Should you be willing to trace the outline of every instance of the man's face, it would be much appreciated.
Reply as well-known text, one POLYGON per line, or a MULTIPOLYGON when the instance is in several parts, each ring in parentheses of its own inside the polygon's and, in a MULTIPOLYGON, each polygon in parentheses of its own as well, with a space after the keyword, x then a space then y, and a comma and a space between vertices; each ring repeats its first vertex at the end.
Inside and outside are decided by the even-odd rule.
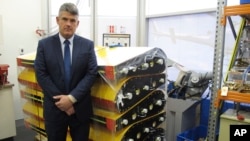
POLYGON ((77 15, 73 15, 68 12, 63 11, 62 13, 61 11, 58 17, 56 17, 57 23, 59 27, 59 31, 62 36, 67 39, 71 37, 75 32, 77 27, 78 27, 79 23, 78 17, 77 15))

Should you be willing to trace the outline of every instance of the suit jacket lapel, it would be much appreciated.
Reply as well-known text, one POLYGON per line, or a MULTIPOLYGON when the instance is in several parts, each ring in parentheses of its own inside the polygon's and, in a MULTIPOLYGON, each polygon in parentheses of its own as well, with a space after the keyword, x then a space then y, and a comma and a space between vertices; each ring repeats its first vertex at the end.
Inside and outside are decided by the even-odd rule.
POLYGON ((78 54, 80 53, 79 48, 80 43, 78 39, 78 37, 79 36, 75 35, 73 41, 73 45, 72 60, 72 65, 71 70, 72 74, 74 74, 75 68, 76 65, 78 60, 77 59, 78 54))
POLYGON ((64 73, 64 64, 63 60, 62 49, 60 41, 59 34, 56 34, 54 37, 55 42, 54 40, 53 45, 53 53, 54 53, 57 60, 57 62, 59 62, 60 69, 63 75, 64 73))

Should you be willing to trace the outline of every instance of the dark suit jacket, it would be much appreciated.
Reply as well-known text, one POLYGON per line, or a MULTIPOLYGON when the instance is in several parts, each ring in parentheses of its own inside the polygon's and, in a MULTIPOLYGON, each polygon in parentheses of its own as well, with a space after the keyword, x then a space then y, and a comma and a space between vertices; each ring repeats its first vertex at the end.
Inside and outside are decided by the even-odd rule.
MULTIPOLYGON (((53 98, 54 95, 69 94, 65 91, 64 76, 64 67, 63 58, 59 34, 57 34, 44 39, 43 39, 38 42, 37 52, 34 66, 37 80, 43 91, 44 97, 44 105, 43 103, 44 111, 44 116, 45 120, 50 121, 63 121, 65 114, 66 113, 61 111, 55 106, 55 102, 53 98)), ((74 105, 76 115, 81 121, 85 121, 89 119, 92 114, 92 107, 90 91, 95 79, 97 75, 97 64, 96 57, 94 49, 94 45, 92 41, 79 36, 75 35, 73 41, 73 46, 71 76, 70 94, 74 96, 78 100, 74 105)))

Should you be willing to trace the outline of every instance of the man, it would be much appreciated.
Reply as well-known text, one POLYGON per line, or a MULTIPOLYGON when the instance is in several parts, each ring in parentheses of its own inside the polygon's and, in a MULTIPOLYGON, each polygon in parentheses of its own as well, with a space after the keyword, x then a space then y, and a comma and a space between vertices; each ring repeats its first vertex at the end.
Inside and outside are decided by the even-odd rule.
POLYGON ((45 130, 47 135, 48 141, 65 141, 68 130, 73 141, 88 141, 90 121, 90 117, 92 116, 92 107, 90 91, 97 75, 97 62, 93 42, 75 34, 76 29, 79 24, 78 18, 79 14, 76 5, 69 3, 64 3, 59 10, 59 15, 55 18, 59 27, 59 33, 55 35, 46 38, 39 41, 37 51, 35 62, 35 71, 38 83, 42 88, 44 96, 43 111, 45 122, 45 130), (68 51, 64 50, 65 46, 69 47, 68 51), (65 39, 69 41, 68 43, 64 43, 65 39), (66 74, 70 74, 67 77, 66 74))

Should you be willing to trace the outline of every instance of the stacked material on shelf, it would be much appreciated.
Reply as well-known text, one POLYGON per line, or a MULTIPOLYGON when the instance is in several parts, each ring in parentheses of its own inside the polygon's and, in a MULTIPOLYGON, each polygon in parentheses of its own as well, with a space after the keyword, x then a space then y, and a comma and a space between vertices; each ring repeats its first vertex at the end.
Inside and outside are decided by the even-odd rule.
POLYGON ((240 40, 239 44, 236 44, 235 49, 232 56, 231 61, 231 66, 229 68, 226 79, 223 86, 228 87, 228 90, 241 92, 244 93, 249 93, 250 91, 250 73, 249 75, 250 69, 250 43, 249 36, 250 38, 249 31, 250 33, 250 28, 249 24, 244 24, 243 23, 244 27, 242 31, 241 29, 239 34, 242 35, 238 37, 239 42, 240 40))

